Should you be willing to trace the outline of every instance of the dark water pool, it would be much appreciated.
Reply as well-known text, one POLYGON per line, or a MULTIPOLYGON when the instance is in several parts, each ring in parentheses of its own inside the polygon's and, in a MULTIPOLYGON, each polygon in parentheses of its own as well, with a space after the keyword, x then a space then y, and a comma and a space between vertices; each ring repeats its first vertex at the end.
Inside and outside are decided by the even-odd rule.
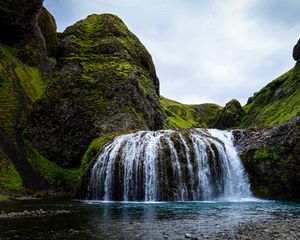
POLYGON ((4 213, 24 211, 25 210, 31 211, 39 209, 48 210, 66 210, 70 212, 50 216, 9 218, 0 219, 0 239, 28 239, 32 240, 37 239, 185 239, 185 234, 189 233, 200 238, 207 238, 209 239, 218 237, 223 238, 234 237, 235 230, 239 225, 244 223, 274 220, 290 218, 300 218, 300 204, 272 201, 220 202, 186 202, 164 203, 135 203, 80 201, 49 199, 48 200, 30 201, 24 201, 12 204, 4 203, 0 203, 0 212, 4 213))

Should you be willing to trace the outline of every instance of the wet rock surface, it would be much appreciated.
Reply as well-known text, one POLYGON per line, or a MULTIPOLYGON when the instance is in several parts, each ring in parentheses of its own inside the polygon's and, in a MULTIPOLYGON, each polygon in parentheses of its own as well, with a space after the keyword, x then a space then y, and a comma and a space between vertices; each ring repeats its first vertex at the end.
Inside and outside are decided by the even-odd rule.
POLYGON ((267 128, 255 128, 239 130, 234 130, 235 141, 240 155, 250 179, 253 193, 257 196, 265 198, 286 199, 295 200, 299 201, 300 197, 300 115, 298 114, 295 118, 288 123, 273 127, 267 128))

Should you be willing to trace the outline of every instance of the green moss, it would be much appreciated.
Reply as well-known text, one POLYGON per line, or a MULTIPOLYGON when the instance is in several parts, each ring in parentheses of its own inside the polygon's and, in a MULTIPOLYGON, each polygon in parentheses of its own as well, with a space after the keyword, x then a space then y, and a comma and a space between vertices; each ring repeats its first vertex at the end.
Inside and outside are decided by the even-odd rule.
POLYGON ((205 104, 194 105, 201 119, 206 125, 208 127, 214 127, 214 126, 219 118, 220 115, 222 111, 223 107, 220 106, 216 104, 210 103, 203 103, 205 104))
POLYGON ((255 152, 254 159, 257 160, 264 160, 269 159, 278 160, 280 157, 277 153, 272 151, 273 150, 267 149, 266 148, 255 152))
POLYGON ((33 102, 39 98, 43 93, 46 86, 42 79, 38 70, 28 66, 23 63, 16 58, 16 49, 0 43, 0 78, 1 82, 0 93, 0 124, 4 131, 13 139, 16 130, 25 118, 25 110, 29 108, 25 103, 23 99, 23 93, 33 102))
POLYGON ((10 197, 11 196, 5 195, 1 195, 0 193, 0 202, 3 201, 8 201, 10 197))
POLYGON ((253 96, 251 102, 244 107, 244 109, 247 113, 241 123, 241 127, 260 126, 272 126, 281 124, 288 121, 296 115, 300 110, 300 66, 296 65, 295 67, 266 86, 253 96))
POLYGON ((23 185, 22 180, 19 174, 16 170, 14 166, 5 153, 0 150, 0 188, 1 190, 10 191, 18 191, 22 189, 23 189, 23 185))
MULTIPOLYGON (((88 147, 84 154, 82 158, 81 165, 81 170, 82 172, 86 169, 89 164, 100 150, 103 146, 111 141, 116 137, 122 134, 125 134, 125 132, 115 132, 115 133, 105 135, 93 140, 88 147)), ((128 132, 128 131, 126 132, 127 134, 128 132)))
POLYGON ((32 101, 34 101, 39 98, 41 97, 45 90, 46 86, 46 85, 42 79, 40 74, 37 68, 31 67, 29 67, 25 65, 21 66, 17 66, 15 69, 17 76, 20 80, 20 83, 25 91, 28 95, 32 101))
POLYGON ((58 166, 53 162, 50 161, 43 156, 33 147, 28 143, 27 144, 28 148, 30 149, 30 153, 28 155, 28 160, 31 165, 37 170, 40 172, 41 176, 43 176, 48 182, 52 187, 73 187, 76 183, 80 176, 80 170, 79 168, 71 169, 64 169, 58 166))

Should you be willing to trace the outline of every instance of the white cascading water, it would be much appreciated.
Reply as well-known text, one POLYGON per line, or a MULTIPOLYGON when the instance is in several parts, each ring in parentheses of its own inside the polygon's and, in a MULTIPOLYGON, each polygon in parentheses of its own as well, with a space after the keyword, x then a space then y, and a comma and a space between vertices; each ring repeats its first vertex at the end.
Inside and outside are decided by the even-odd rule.
POLYGON ((231 200, 242 199, 251 197, 250 185, 247 176, 233 144, 233 137, 231 132, 212 129, 196 129, 187 131, 164 130, 160 131, 141 131, 136 133, 119 136, 102 148, 92 169, 90 183, 88 189, 88 198, 97 200, 142 201, 185 201, 226 199, 231 200))

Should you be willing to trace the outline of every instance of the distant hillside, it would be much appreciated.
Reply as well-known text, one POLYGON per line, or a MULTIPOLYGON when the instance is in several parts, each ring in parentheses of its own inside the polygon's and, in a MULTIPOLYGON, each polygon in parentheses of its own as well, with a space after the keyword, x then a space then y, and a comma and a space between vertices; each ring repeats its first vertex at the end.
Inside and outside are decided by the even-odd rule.
POLYGON ((174 128, 182 128, 205 127, 213 127, 217 121, 222 111, 222 107, 216 104, 208 103, 196 105, 183 104, 163 97, 161 95, 160 100, 161 104, 168 117, 169 123, 169 127, 174 128))

